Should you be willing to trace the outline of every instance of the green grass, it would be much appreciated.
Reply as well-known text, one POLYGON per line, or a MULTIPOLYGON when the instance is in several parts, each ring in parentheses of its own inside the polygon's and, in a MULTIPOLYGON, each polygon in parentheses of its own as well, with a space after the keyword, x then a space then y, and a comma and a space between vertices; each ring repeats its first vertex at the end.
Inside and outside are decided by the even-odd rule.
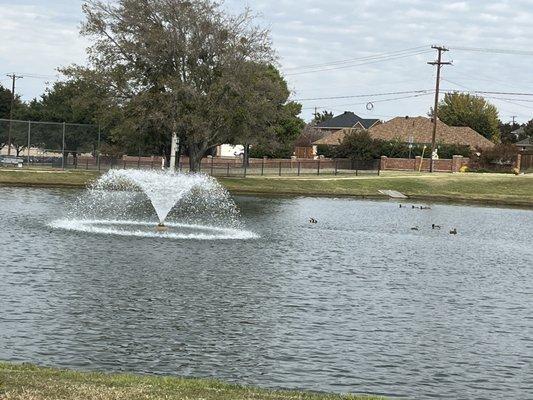
POLYGON ((519 205, 533 207, 533 175, 525 175, 519 176, 499 174, 424 174, 410 175, 388 173, 379 177, 375 176, 356 178, 304 178, 300 179, 290 178, 256 178, 238 179, 224 178, 220 180, 229 190, 244 193, 282 194, 297 195, 330 196, 379 196, 379 190, 397 190, 413 198, 432 200, 478 202, 493 204, 519 205))
POLYGON ((14 170, 0 169, 0 184, 8 185, 27 186, 76 187, 84 187, 90 182, 98 178, 101 175, 96 171, 84 171, 76 170, 72 171, 50 170, 14 170))
POLYGON ((86 373, 38 367, 30 365, 17 365, 0 363, 0 400, 86 400, 90 399, 107 400, 164 400, 182 399, 229 400, 249 399, 258 400, 339 400, 343 399, 360 400, 383 399, 376 397, 350 395, 346 396, 292 391, 273 391, 228 384, 213 380, 147 376, 140 376, 125 374, 118 374, 86 373))
MULTIPOLYGON (((442 201, 456 201, 506 205, 513 205, 533 208, 533 174, 516 176, 509 174, 426 174, 387 172, 381 176, 372 175, 359 177, 343 176, 335 177, 331 175, 300 177, 265 177, 251 176, 247 178, 219 178, 220 182, 235 193, 269 194, 317 196, 352 196, 381 197, 379 190, 391 189, 399 191, 415 199, 442 201)), ((4 170, 0 169, 0 184, 21 186, 84 187, 99 176, 97 172, 87 171, 66 171, 4 170)))

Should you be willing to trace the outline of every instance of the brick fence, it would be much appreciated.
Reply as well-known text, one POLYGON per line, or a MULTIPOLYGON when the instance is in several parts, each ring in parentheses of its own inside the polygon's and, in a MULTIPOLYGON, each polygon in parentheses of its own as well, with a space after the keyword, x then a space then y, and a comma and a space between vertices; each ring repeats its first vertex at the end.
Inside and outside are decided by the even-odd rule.
MULTIPOLYGON (((428 172, 430 169, 430 159, 423 159, 418 156, 413 159, 401 158, 389 158, 385 156, 381 156, 381 170, 410 171, 420 171, 428 172)), ((469 159, 462 156, 453 156, 453 159, 440 159, 434 161, 434 170, 438 172, 459 172, 460 168, 469 164, 469 159)))

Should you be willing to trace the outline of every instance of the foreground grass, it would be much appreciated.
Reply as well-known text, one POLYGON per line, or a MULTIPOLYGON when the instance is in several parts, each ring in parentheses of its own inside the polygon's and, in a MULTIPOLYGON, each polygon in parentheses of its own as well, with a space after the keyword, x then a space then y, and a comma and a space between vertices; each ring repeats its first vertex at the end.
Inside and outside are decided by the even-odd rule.
POLYGON ((163 399, 167 400, 178 399, 232 400, 247 399, 259 400, 263 399, 274 400, 296 399, 307 400, 364 400, 379 399, 378 397, 358 396, 347 396, 290 391, 272 391, 227 384, 212 380, 126 375, 110 375, 98 373, 84 373, 45 368, 28 365, 17 365, 0 363, 0 400, 84 400, 88 399, 109 400, 150 400, 163 399))
MULTIPOLYGON (((516 176, 508 174, 424 174, 387 172, 381 176, 343 177, 324 176, 294 177, 259 177, 251 176, 247 178, 219 178, 220 182, 234 193, 277 194, 315 196, 352 196, 381 197, 379 190, 397 190, 415 199, 442 201, 458 201, 533 207, 533 174, 516 176)), ((0 184, 27 186, 84 187, 99 176, 97 172, 87 171, 62 171, 4 170, 0 169, 0 184)))

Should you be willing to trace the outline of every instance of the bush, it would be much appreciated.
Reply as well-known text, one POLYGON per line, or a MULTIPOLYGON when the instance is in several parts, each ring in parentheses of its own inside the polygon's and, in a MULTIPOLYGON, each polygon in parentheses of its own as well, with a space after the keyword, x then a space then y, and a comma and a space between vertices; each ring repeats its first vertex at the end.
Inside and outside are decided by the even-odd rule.
POLYGON ((338 151, 338 146, 324 145, 318 145, 317 148, 317 155, 319 156, 323 156, 327 158, 333 158, 337 157, 338 151))
POLYGON ((292 145, 274 145, 255 145, 250 148, 249 157, 252 158, 263 158, 263 157, 279 159, 289 159, 293 154, 294 150, 292 145))

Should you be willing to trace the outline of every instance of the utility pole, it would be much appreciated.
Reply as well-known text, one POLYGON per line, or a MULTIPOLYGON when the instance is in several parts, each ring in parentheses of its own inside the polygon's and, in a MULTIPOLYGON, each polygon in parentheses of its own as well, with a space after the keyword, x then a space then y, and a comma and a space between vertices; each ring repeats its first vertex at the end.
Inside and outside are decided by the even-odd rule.
POLYGON ((512 117, 511 115, 512 121, 512 125, 514 129, 515 121, 518 116, 513 115, 512 117))
POLYGON ((438 110, 439 94, 440 86, 440 79, 441 67, 444 65, 451 65, 451 62, 442 62, 442 53, 450 50, 442 46, 432 46, 432 48, 438 51, 438 56, 437 61, 433 62, 428 62, 429 65, 437 66, 436 84, 435 93, 435 97, 433 115, 433 123, 432 142, 432 146, 430 164, 430 172, 434 172, 434 161, 433 157, 436 149, 436 138, 437 130, 438 110))
POLYGON ((12 93, 10 112, 10 119, 8 131, 8 156, 11 155, 11 145, 12 127, 12 123, 14 111, 15 99, 15 92, 16 80, 19 79, 23 78, 23 76, 18 76, 14 73, 12 74, 7 74, 8 77, 12 78, 12 90, 11 95, 12 93))

